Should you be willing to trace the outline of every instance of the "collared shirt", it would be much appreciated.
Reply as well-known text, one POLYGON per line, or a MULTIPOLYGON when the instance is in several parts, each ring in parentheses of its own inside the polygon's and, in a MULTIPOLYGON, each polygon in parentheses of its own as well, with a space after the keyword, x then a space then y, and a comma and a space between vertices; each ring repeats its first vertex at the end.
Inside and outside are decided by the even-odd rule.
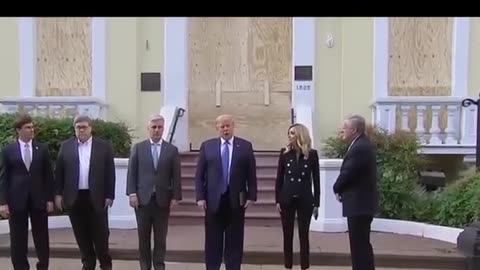
POLYGON ((163 140, 164 139, 160 139, 160 141, 155 143, 152 139, 150 139, 151 149, 152 159, 154 154, 154 150, 155 148, 153 147, 156 147, 157 153, 157 159, 158 161, 161 153, 161 148, 163 140))
POLYGON ((348 152, 356 141, 360 136, 361 135, 357 135, 352 141, 349 146, 347 150, 347 152, 348 152))
MULTIPOLYGON (((229 144, 229 155, 228 170, 228 174, 230 174, 231 165, 233 149, 234 137, 233 137, 228 140, 229 144)), ((226 146, 225 145, 225 141, 227 141, 223 138, 221 138, 220 156, 222 156, 223 151, 226 146)))
POLYGON ((25 164, 25 152, 24 150, 26 146, 27 144, 29 149, 30 155, 30 164, 32 161, 32 156, 33 158, 32 151, 32 140, 31 140, 28 142, 23 142, 22 140, 18 139, 18 141, 20 145, 20 150, 22 159, 25 164))
POLYGON ((83 143, 80 141, 78 141, 78 145, 79 167, 79 184, 78 189, 81 190, 85 190, 89 189, 89 177, 90 161, 92 145, 92 137, 90 137, 87 141, 83 143))

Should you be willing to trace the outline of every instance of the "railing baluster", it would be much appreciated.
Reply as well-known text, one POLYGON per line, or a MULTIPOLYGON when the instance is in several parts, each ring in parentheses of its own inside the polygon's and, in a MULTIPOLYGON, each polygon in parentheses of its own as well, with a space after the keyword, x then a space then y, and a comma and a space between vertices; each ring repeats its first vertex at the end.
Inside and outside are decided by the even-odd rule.
POLYGON ((410 132, 409 123, 409 111, 411 106, 407 105, 402 105, 401 108, 401 129, 408 132, 409 130, 410 132))
POLYGON ((430 131, 431 135, 429 144, 433 144, 434 145, 438 144, 442 144, 442 142, 440 136, 440 124, 439 126, 440 121, 439 116, 440 118, 440 114, 439 114, 441 106, 437 105, 433 105, 432 107, 431 105, 432 111, 432 119, 430 131))
POLYGON ((426 143, 426 139, 425 134, 426 132, 424 120, 425 120, 425 116, 426 106, 424 105, 419 105, 416 107, 417 113, 417 125, 415 131, 418 136, 421 143, 424 144, 426 143))
POLYGON ((456 124, 455 117, 456 113, 458 110, 459 106, 457 105, 448 105, 447 108, 447 114, 448 112, 447 119, 447 125, 445 131, 446 135, 445 144, 457 144, 458 142, 456 136, 456 131, 454 127, 454 126, 458 126, 456 124))

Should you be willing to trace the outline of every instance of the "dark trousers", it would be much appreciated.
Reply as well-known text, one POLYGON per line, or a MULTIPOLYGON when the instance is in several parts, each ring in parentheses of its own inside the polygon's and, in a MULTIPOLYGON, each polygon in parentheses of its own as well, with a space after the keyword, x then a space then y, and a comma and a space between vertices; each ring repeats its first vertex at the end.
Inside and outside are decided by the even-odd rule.
POLYGON ((18 211, 16 210, 11 211, 11 215, 9 219, 10 235, 11 249, 10 247, 12 265, 15 270, 28 270, 30 266, 27 258, 28 248, 28 218, 30 215, 32 234, 35 248, 38 260, 36 267, 37 270, 47 270, 49 265, 49 242, 48 219, 48 215, 46 211, 46 202, 43 210, 33 208, 31 200, 27 204, 27 209, 18 211))
POLYGON ((107 210, 99 212, 93 207, 89 192, 88 190, 80 190, 74 204, 69 211, 69 216, 74 234, 81 253, 83 268, 85 270, 94 270, 96 265, 96 259, 98 258, 101 269, 112 269, 112 260, 109 251, 109 238, 108 215, 107 210))
POLYGON ((224 258, 226 270, 240 270, 243 257, 244 239, 244 224, 245 210, 242 206, 238 209, 232 209, 229 196, 228 190, 221 198, 218 210, 215 212, 210 211, 207 206, 205 221, 206 236, 205 247, 206 270, 219 270, 222 262, 222 258, 224 258))
POLYGON ((135 212, 136 216, 139 245, 140 261, 140 270, 150 270, 152 267, 151 233, 153 227, 154 237, 153 264, 155 270, 165 270, 166 239, 168 230, 168 223, 170 208, 168 207, 164 207, 160 208, 156 202, 155 196, 153 196, 147 205, 140 206, 135 212))
POLYGON ((284 263, 285 268, 291 269, 293 266, 293 242, 294 230, 295 216, 298 215, 298 229, 300 244, 300 259, 301 269, 308 269, 310 266, 309 256, 310 258, 309 239, 309 231, 311 219, 313 211, 313 204, 301 202, 298 198, 293 198, 289 204, 281 204, 281 216, 283 233, 284 263))
POLYGON ((372 246, 370 242, 370 237, 371 225, 373 218, 372 216, 355 216, 351 217, 347 217, 349 233, 350 246, 352 265, 353 270, 375 270, 374 261, 374 257, 373 250, 372 246))

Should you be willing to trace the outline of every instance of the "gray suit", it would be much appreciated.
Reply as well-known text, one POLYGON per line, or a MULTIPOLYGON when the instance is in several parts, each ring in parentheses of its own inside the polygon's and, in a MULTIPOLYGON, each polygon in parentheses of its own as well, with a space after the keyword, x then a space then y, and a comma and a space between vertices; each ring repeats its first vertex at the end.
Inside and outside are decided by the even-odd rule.
POLYGON ((139 207, 135 210, 137 221, 140 255, 140 265, 142 270, 150 270, 152 263, 151 246, 150 244, 152 225, 154 229, 154 239, 153 264, 156 270, 165 268, 164 260, 166 248, 166 239, 168 228, 168 220, 170 212, 170 204, 172 199, 178 200, 182 200, 181 189, 181 179, 180 156, 178 150, 174 145, 162 140, 159 155, 157 168, 155 170, 152 144, 149 138, 134 145, 130 157, 127 176, 127 195, 136 194, 139 201, 139 207))

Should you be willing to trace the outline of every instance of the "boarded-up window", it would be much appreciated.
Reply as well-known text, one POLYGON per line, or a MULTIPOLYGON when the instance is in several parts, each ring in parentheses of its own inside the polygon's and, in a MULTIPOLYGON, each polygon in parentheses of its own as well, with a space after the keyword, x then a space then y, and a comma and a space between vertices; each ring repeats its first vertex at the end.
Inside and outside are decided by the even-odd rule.
POLYGON ((451 68, 452 46, 452 26, 453 20, 450 18, 390 18, 389 32, 389 96, 448 96, 451 92, 451 68))
POLYGON ((36 18, 37 34, 37 79, 36 96, 87 96, 91 95, 92 76, 91 39, 91 18, 36 18))

